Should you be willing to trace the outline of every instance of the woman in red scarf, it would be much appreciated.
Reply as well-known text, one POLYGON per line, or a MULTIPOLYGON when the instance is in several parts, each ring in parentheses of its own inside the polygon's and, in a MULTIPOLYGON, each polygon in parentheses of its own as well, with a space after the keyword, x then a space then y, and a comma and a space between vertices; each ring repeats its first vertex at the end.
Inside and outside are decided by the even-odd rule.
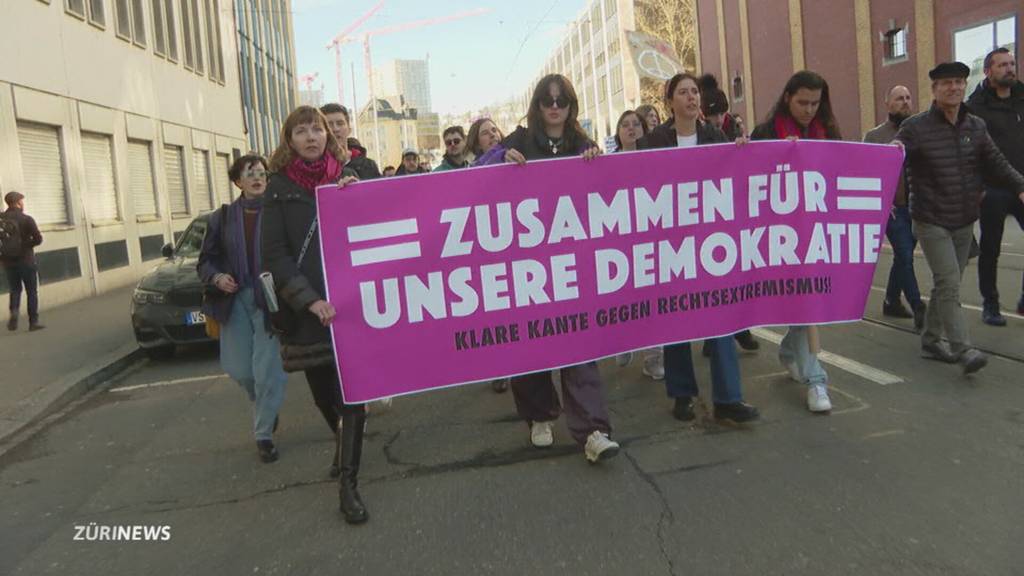
MULTIPOLYGON (((807 70, 798 72, 791 77, 766 121, 755 128, 751 135, 751 140, 798 139, 840 140, 841 136, 832 111, 828 83, 818 74, 807 70)), ((780 345, 779 360, 789 371, 792 378, 807 385, 807 406, 810 411, 816 413, 827 413, 831 411, 831 404, 827 391, 827 375, 817 358, 818 346, 818 335, 816 326, 791 326, 780 345)))
POLYGON ((288 116, 282 129, 280 144, 270 159, 271 176, 265 195, 261 233, 262 269, 271 273, 284 319, 280 321, 283 365, 286 372, 304 371, 315 402, 336 437, 335 459, 331 468, 331 476, 341 476, 339 492, 340 508, 348 523, 366 522, 368 514, 357 490, 357 479, 360 463, 366 412, 363 404, 345 404, 341 396, 329 326, 336 314, 334 306, 325 299, 324 277, 319 246, 315 192, 317 186, 339 183, 343 186, 356 180, 353 172, 343 168, 347 153, 330 131, 325 116, 314 107, 300 106, 288 116))

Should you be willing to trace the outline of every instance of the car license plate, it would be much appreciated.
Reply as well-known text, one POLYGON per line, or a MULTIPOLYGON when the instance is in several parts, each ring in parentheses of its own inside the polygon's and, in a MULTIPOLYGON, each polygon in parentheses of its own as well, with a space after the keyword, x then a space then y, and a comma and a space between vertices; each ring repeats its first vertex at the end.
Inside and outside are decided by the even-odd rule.
POLYGON ((187 313, 186 318, 186 324, 189 325, 201 324, 205 324, 206 320, 205 315, 200 311, 192 311, 187 313))

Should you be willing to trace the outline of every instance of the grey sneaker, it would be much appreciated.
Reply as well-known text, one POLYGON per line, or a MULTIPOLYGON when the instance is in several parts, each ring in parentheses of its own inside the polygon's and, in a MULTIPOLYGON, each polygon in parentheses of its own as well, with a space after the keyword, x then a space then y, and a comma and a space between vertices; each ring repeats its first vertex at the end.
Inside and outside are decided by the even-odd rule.
POLYGON ((662 352, 646 357, 644 360, 644 365, 642 370, 643 374, 655 380, 663 380, 665 376, 664 369, 664 360, 662 352))
POLYGON ((550 447, 553 443, 553 439, 552 422, 533 422, 531 426, 531 443, 538 448, 545 448, 550 447))
POLYGON ((960 362, 962 365, 964 375, 972 374, 980 370, 986 366, 988 362, 988 359, 986 355, 976 349, 969 349, 962 354, 960 358, 960 362))
POLYGON ((937 342, 936 343, 922 344, 921 353, 923 358, 952 364, 957 363, 958 359, 944 342, 937 342))
POLYGON ((585 456, 589 463, 594 463, 611 458, 618 454, 620 448, 619 444, 611 440, 608 435, 600 431, 595 430, 588 438, 585 447, 585 456))

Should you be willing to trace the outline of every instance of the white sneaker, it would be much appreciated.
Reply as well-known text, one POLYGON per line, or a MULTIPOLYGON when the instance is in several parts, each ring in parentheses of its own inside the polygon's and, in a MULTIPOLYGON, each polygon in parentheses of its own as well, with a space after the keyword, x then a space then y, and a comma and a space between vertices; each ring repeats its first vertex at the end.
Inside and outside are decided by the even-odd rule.
POLYGON ((832 407, 828 394, 826 385, 813 385, 808 387, 807 400, 808 409, 814 413, 821 413, 831 411, 832 407))
POLYGON ((802 382, 802 376, 799 369, 798 365, 794 362, 783 362, 784 366, 789 373, 790 378, 794 381, 799 383, 802 382))
POLYGON ((534 422, 531 426, 531 441, 534 446, 540 448, 550 447, 553 443, 552 422, 534 422))
POLYGON ((626 367, 632 362, 633 358, 633 352, 626 352, 628 353, 619 354, 615 356, 615 360, 618 367, 626 367))
POLYGON ((618 454, 620 447, 618 443, 611 441, 605 433, 595 430, 588 438, 585 447, 585 456, 589 463, 594 463, 611 458, 618 454))
POLYGON ((645 358, 643 368, 642 370, 643 374, 655 380, 663 380, 665 376, 663 360, 663 354, 659 353, 660 354, 653 354, 645 358))

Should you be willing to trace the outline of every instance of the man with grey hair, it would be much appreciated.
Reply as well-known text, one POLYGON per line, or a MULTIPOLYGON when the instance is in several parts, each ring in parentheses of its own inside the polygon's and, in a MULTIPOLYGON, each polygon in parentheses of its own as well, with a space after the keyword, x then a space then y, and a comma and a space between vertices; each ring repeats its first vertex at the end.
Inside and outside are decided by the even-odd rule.
POLYGON ((30 331, 35 331, 45 328, 39 322, 38 299, 38 272, 34 252, 34 248, 42 243, 42 236, 34 219, 24 212, 24 195, 13 190, 3 197, 8 210, 0 214, 0 262, 3 266, 9 287, 10 308, 10 316, 7 326, 10 331, 18 330, 21 296, 23 289, 26 294, 30 331))
MULTIPOLYGON (((905 172, 901 174, 885 232, 893 251, 893 260, 888 279, 882 311, 885 316, 900 318, 913 318, 915 327, 919 331, 923 329, 926 307, 921 297, 913 265, 913 255, 917 242, 912 231, 912 224, 908 203, 905 172), (902 293, 911 307, 912 312, 906 309, 901 300, 902 293)), ((903 121, 912 115, 910 89, 897 84, 888 90, 885 101, 888 116, 885 122, 866 133, 864 139, 865 143, 888 144, 894 139, 903 121)))

